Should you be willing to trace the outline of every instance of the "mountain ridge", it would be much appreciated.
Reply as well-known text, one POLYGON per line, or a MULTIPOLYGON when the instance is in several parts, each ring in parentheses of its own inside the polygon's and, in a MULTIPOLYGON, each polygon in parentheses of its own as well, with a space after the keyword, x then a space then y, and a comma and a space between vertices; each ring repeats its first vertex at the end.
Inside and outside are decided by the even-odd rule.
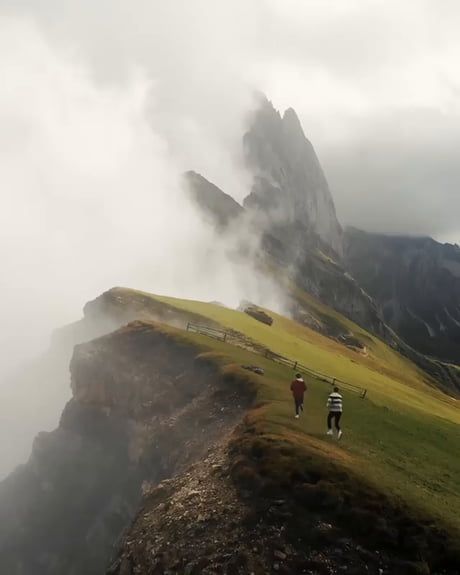
MULTIPOLYGON (((407 328, 389 317, 388 308, 366 278, 370 273, 365 264, 372 266, 380 255, 353 258, 351 250, 350 228, 343 230, 337 219, 333 200, 323 171, 311 143, 305 136, 298 117, 291 107, 282 116, 266 98, 262 98, 260 106, 253 116, 248 130, 242 139, 247 165, 254 177, 252 189, 241 205, 225 214, 228 197, 219 187, 206 185, 206 191, 197 191, 200 187, 200 179, 195 179, 194 200, 208 217, 218 223, 219 230, 229 230, 230 225, 249 226, 258 231, 262 250, 279 269, 286 271, 298 286, 379 336, 440 379, 441 384, 458 392, 460 380, 457 370, 440 362, 460 363, 457 328, 460 324, 460 301, 450 307, 442 297, 437 301, 438 314, 444 314, 452 329, 438 334, 439 350, 434 354, 435 349, 409 333, 420 320, 405 313, 407 328), (362 274, 357 262, 364 258, 362 274)), ((424 244, 427 259, 432 246, 448 251, 455 250, 455 246, 442 246, 433 239, 412 238, 412 244, 424 244)), ((376 279, 376 286, 391 283, 395 270, 389 267, 376 279)), ((433 287, 444 272, 438 268, 434 270, 433 287)), ((455 297, 454 289, 443 291, 451 299, 455 297)))

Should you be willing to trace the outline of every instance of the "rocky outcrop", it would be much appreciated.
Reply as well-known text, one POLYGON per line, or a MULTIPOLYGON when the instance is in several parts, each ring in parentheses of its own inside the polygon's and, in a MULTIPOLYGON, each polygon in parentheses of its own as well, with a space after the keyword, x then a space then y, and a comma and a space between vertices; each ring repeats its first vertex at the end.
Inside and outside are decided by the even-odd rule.
POLYGON ((254 182, 250 195, 244 200, 244 205, 247 209, 268 220, 269 228, 273 224, 279 225, 300 226, 309 235, 315 234, 338 255, 342 252, 342 230, 336 216, 334 203, 324 174, 312 145, 305 136, 299 120, 294 110, 290 108, 281 116, 267 99, 262 98, 259 106, 254 114, 248 131, 244 137, 244 148, 248 167, 254 175, 254 182))
POLYGON ((263 310, 255 306, 251 305, 244 308, 244 312, 258 321, 267 325, 270 326, 273 324, 273 318, 263 310))
POLYGON ((386 323, 392 327, 406 342, 421 353, 444 360, 460 364, 460 247, 447 244, 441 244, 429 238, 400 237, 371 234, 354 229, 347 229, 345 237, 345 257, 346 265, 355 278, 372 297, 386 323))
POLYGON ((211 444, 238 421, 248 398, 238 386, 229 386, 212 362, 172 334, 150 323, 136 322, 112 334, 76 347, 71 365, 73 398, 65 408, 58 428, 53 432, 40 434, 34 443, 32 455, 27 464, 19 468, 0 485, 0 552, 2 572, 12 575, 95 575, 104 571, 115 543, 134 514, 140 501, 142 482, 158 482, 201 456, 211 444))

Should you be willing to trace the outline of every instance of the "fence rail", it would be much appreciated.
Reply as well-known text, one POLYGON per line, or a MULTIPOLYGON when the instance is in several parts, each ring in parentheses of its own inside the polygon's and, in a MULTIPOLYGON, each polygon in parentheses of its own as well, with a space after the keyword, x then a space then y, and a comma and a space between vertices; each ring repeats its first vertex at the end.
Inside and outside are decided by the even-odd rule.
MULTIPOLYGON (((351 392, 355 393, 363 399, 367 397, 367 389, 355 385, 330 375, 315 371, 299 362, 276 353, 266 348, 263 354, 265 358, 288 367, 294 371, 298 371, 311 376, 332 386, 336 385, 351 392)), ((206 325, 188 322, 186 330, 203 335, 225 342, 230 339, 232 344, 239 345, 242 347, 247 347, 247 341, 239 337, 235 332, 231 332, 206 325)))
POLYGON ((220 329, 205 325, 198 324, 189 322, 187 325, 187 331, 202 334, 221 341, 226 341, 228 336, 228 332, 220 329))

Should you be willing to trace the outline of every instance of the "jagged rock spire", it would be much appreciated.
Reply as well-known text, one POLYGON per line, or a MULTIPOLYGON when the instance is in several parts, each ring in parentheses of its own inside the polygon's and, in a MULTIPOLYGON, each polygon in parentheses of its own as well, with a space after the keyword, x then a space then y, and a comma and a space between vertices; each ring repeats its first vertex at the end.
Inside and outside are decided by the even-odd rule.
POLYGON ((260 105, 253 115, 249 129, 243 138, 247 165, 254 175, 253 188, 244 203, 245 207, 251 210, 260 212, 276 223, 299 223, 315 233, 338 254, 342 254, 342 229, 337 219, 333 199, 321 166, 312 145, 305 135, 296 112, 290 107, 282 116, 266 98, 260 98, 260 105))

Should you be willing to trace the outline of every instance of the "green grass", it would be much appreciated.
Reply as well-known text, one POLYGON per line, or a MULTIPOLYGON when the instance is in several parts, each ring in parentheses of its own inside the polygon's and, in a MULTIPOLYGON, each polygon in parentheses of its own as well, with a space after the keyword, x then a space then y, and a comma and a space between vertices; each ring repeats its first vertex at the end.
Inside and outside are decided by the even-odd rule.
POLYGON ((216 305, 186 300, 155 296, 159 300, 187 311, 209 318, 225 327, 241 332, 275 352, 296 360, 313 369, 368 389, 375 403, 401 410, 416 408, 430 415, 435 415, 460 424, 460 415, 459 402, 447 396, 433 386, 428 377, 416 366, 380 341, 337 313, 330 311, 346 326, 368 344, 368 356, 365 357, 318 333, 291 320, 270 312, 275 321, 272 326, 266 326, 243 313, 216 305))
POLYGON ((313 457, 318 461, 329 462, 396 502, 402 502, 417 516, 429 517, 448 529, 454 538, 460 536, 460 414, 459 403, 433 387, 433 382, 412 363, 348 320, 317 302, 311 301, 321 312, 332 316, 366 343, 369 352, 367 357, 290 320, 270 312, 275 321, 271 328, 242 313, 212 304, 152 296, 177 308, 209 318, 225 327, 236 330, 276 352, 300 361, 316 370, 368 388, 368 399, 362 400, 357 395, 344 391, 343 439, 340 443, 325 436, 326 400, 330 389, 328 385, 311 377, 307 378, 308 390, 305 415, 299 420, 294 420, 289 385, 293 374, 288 368, 274 363, 255 353, 195 334, 183 333, 182 337, 218 354, 222 363, 262 365, 266 375, 257 377, 257 400, 265 405, 253 414, 259 433, 295 448, 306 459, 313 457))

